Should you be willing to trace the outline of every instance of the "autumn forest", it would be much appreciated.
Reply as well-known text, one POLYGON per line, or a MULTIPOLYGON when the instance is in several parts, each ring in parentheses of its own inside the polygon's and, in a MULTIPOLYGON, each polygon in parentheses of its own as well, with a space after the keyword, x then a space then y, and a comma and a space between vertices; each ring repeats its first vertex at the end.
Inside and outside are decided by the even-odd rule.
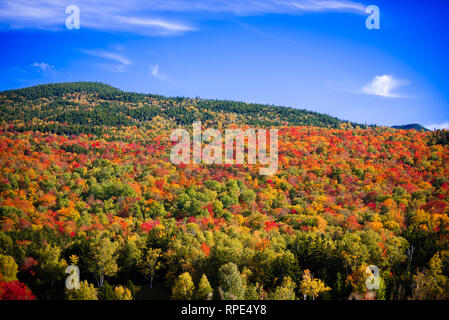
POLYGON ((43 85, 0 93, 0 299, 79 300, 184 299, 207 299, 344 300, 349 298, 391 300, 449 299, 449 132, 417 130, 364 125, 339 120, 331 116, 299 109, 239 102, 128 93, 101 83, 81 82, 43 85), (192 122, 199 120, 208 128, 275 128, 279 130, 278 172, 270 176, 260 175, 258 165, 216 165, 174 164, 170 162, 171 130, 181 127, 190 130, 192 122), (79 267, 79 286, 75 289, 67 288, 67 267, 71 265, 79 267), (367 286, 367 266, 376 266, 378 286, 372 290, 367 286))

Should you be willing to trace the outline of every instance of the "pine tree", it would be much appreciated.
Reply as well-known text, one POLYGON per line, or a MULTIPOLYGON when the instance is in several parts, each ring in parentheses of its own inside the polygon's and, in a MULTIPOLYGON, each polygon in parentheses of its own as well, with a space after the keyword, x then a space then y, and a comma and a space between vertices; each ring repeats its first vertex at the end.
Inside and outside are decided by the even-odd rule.
POLYGON ((195 294, 195 299, 200 300, 204 300, 208 299, 210 294, 213 293, 213 290, 205 274, 203 274, 201 278, 199 283, 198 288, 195 294))

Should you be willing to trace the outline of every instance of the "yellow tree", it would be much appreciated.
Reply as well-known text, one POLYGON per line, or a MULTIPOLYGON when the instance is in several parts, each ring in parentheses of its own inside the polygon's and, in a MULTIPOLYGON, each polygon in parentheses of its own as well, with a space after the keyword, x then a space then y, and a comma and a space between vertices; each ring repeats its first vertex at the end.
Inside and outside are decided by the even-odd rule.
POLYGON ((195 287, 193 283, 192 279, 189 273, 187 272, 186 272, 182 274, 176 279, 172 288, 172 299, 181 300, 189 300, 193 298, 195 287))
POLYGON ((145 253, 144 258, 142 259, 138 262, 138 266, 140 270, 147 280, 149 280, 150 284, 150 288, 152 288, 152 286, 154 275, 156 270, 160 268, 160 264, 158 260, 161 254, 161 249, 159 248, 155 249, 151 248, 148 248, 145 253))
POLYGON ((330 290, 331 290, 331 288, 326 286, 324 282, 322 280, 314 278, 312 274, 311 275, 310 270, 306 269, 303 273, 303 278, 300 284, 300 290, 304 297, 304 300, 307 300, 307 297, 312 297, 313 301, 314 300, 321 294, 330 290))

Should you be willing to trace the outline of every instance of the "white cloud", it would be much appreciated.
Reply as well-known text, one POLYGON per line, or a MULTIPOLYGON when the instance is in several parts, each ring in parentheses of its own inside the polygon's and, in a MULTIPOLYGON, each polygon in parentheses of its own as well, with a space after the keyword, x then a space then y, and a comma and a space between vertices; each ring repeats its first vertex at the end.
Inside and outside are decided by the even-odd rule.
POLYGON ((31 67, 41 72, 46 72, 50 71, 55 68, 51 65, 47 63, 43 62, 37 63, 39 62, 34 62, 36 63, 31 64, 31 67))
POLYGON ((351 11, 358 12, 362 14, 365 12, 366 6, 362 5, 362 4, 350 1, 319 1, 310 0, 306 1, 288 1, 284 2, 287 6, 291 6, 298 9, 305 11, 351 11))
POLYGON ((433 124, 425 125, 426 128, 430 130, 440 130, 445 129, 449 130, 449 122, 442 122, 444 123, 437 124, 433 124))
MULTIPOLYGON (((175 35, 197 30, 198 29, 187 22, 171 18, 167 18, 170 14, 186 12, 191 13, 224 13, 247 16, 271 13, 278 14, 300 14, 308 12, 342 11, 365 15, 365 5, 358 2, 347 0, 130 0, 126 1, 120 0, 77 0, 75 4, 80 8, 80 27, 104 31, 113 31, 126 32, 147 35, 175 35)), ((23 28, 60 30, 64 28, 68 16, 65 12, 66 7, 73 3, 67 0, 1 0, 0 5, 0 26, 13 29, 23 28)))
POLYGON ((120 54, 99 49, 94 50, 82 49, 80 51, 86 54, 96 57, 102 58, 116 63, 114 64, 106 64, 102 63, 98 65, 109 71, 114 72, 127 72, 127 66, 132 65, 131 61, 127 58, 120 54))
POLYGON ((278 13, 297 14, 303 12, 332 11, 347 11, 356 12, 360 14, 365 14, 365 10, 366 6, 358 2, 347 0, 212 0, 151 0, 147 1, 153 10, 187 12, 217 12, 232 13, 240 15, 249 15, 269 13, 278 13))
POLYGON ((366 85, 361 89, 362 93, 369 95, 373 95, 390 98, 394 98, 405 97, 393 91, 401 87, 409 84, 409 81, 404 79, 398 79, 391 75, 383 75, 381 76, 376 76, 370 83, 366 85))
MULTIPOLYGON (((131 0, 127 1, 117 0, 99 0, 95 1, 83 0, 78 0, 75 4, 80 8, 80 28, 84 28, 105 31, 113 31, 126 32, 147 35, 173 35, 195 30, 195 28, 183 22, 165 18, 160 14, 156 17, 157 11, 152 9, 151 1, 139 0, 131 0)), ((0 26, 15 29, 25 28, 57 30, 65 30, 65 22, 68 16, 65 12, 67 6, 73 4, 72 1, 44 0, 4 0, 0 2, 0 26)))
POLYGON ((197 30, 190 26, 177 23, 170 22, 159 19, 153 19, 133 17, 122 17, 118 16, 120 17, 115 17, 116 20, 123 23, 135 26, 152 27, 158 27, 162 30, 166 30, 168 32, 181 32, 192 31, 197 30))
POLYGON ((159 71, 159 67, 156 63, 156 65, 153 65, 149 68, 151 69, 151 73, 154 77, 159 78, 160 76, 159 71))
POLYGON ((172 81, 168 79, 168 78, 165 74, 161 74, 160 72, 159 65, 157 64, 150 66, 150 71, 152 76, 157 79, 160 80, 167 82, 172 83, 172 81))
POLYGON ((94 56, 111 60, 118 62, 124 65, 130 65, 131 63, 128 59, 118 54, 109 52, 102 50, 81 50, 81 52, 94 56))

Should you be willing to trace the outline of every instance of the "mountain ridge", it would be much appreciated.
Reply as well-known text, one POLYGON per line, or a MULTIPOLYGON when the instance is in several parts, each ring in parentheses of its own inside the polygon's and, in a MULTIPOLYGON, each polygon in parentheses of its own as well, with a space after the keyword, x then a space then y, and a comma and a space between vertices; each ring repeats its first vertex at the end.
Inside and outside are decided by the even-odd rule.
MULTIPOLYGON (((174 125, 188 125, 199 120, 209 125, 226 124, 235 124, 266 127, 291 125, 314 126, 330 128, 353 127, 376 127, 376 125, 365 125, 354 122, 342 120, 330 115, 298 108, 228 100, 179 97, 168 97, 160 95, 124 91, 105 83, 81 81, 77 82, 49 83, 23 88, 0 91, 0 114, 3 120, 23 123, 18 130, 37 129, 29 126, 39 120, 52 122, 52 126, 42 127, 43 131, 55 131, 55 133, 95 133, 93 129, 89 130, 86 126, 110 127, 119 126, 142 125, 159 117, 174 125), (66 126, 63 131, 59 126, 66 126)), ((396 129, 405 129, 428 130, 418 124, 402 126, 391 126, 396 129)))

